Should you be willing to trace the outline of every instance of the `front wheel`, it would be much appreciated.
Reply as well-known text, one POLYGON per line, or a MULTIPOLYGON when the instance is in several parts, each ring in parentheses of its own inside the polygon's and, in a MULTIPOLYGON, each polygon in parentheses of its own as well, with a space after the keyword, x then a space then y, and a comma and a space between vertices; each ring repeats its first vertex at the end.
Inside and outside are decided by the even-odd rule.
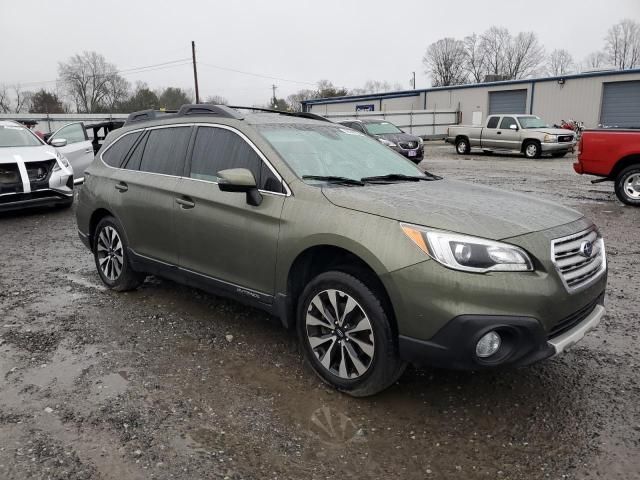
POLYGON ((98 224, 95 231, 94 254, 95 263, 99 274, 104 284, 115 291, 125 291, 137 288, 144 280, 144 275, 133 270, 128 258, 126 237, 120 224, 114 217, 109 216, 102 219, 98 224))
POLYGON ((534 141, 530 141, 525 144, 523 148, 524 152, 526 158, 532 159, 536 159, 540 157, 541 153, 541 148, 539 143, 534 141))
POLYGON ((615 193, 619 200, 626 204, 634 206, 640 206, 640 164, 636 164, 623 169, 616 178, 615 183, 615 193))
POLYGON ((328 384, 352 396, 360 397, 372 395, 385 389, 397 380, 404 370, 405 364, 400 358, 389 318, 378 294, 359 279, 347 273, 336 271, 330 271, 319 275, 308 284, 300 297, 297 315, 297 330, 304 356, 319 377, 328 384))

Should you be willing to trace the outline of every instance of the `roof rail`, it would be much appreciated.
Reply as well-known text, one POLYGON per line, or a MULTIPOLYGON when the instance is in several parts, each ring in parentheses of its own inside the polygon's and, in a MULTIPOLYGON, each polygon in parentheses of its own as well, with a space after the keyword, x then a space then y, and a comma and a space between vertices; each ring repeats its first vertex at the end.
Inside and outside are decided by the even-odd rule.
POLYGON ((149 110, 144 110, 130 113, 125 122, 125 125, 136 122, 151 120, 176 113, 176 111, 174 110, 167 111, 163 110, 159 110, 147 109, 149 110))
POLYGON ((194 115, 209 115, 240 120, 244 118, 237 110, 249 110, 261 112, 277 113, 283 115, 311 119, 333 123, 328 119, 319 115, 307 112, 288 112, 258 107, 228 106, 224 105, 202 104, 185 104, 177 111, 173 111, 155 110, 151 109, 130 113, 124 125, 127 125, 136 122, 140 122, 162 118, 172 117, 173 118, 194 115))
POLYGON ((261 112, 274 113, 284 115, 311 119, 333 123, 332 121, 326 118, 319 115, 308 112, 290 112, 264 108, 260 107, 231 106, 229 108, 240 110, 249 110, 261 112))
POLYGON ((231 118, 239 120, 242 120, 242 115, 232 109, 234 107, 229 107, 225 105, 201 104, 188 104, 183 106, 177 111, 177 116, 198 115, 214 115, 226 118, 231 118))

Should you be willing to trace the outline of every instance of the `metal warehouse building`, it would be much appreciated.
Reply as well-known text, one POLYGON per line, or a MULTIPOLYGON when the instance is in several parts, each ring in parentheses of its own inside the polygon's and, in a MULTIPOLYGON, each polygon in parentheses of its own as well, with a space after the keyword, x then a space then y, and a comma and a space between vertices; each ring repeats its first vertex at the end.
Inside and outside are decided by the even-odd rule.
POLYGON ((490 113, 527 113, 540 116, 550 124, 559 123, 561 119, 582 121, 587 128, 602 126, 613 127, 640 128, 640 69, 618 71, 602 71, 553 77, 483 83, 366 95, 307 100, 302 103, 305 111, 336 118, 363 116, 383 116, 393 122, 393 115, 400 115, 398 125, 404 128, 413 127, 414 133, 436 135, 446 130, 446 125, 455 123, 476 124, 483 122, 490 113), (407 121, 407 114, 412 117, 407 121))

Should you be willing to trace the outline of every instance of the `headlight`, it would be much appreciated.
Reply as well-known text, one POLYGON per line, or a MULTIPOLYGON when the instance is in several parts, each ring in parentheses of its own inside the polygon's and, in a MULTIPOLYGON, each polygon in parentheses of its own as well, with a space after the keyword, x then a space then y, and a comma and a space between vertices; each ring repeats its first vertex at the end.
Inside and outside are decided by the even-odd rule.
POLYGON ((56 150, 57 161, 53 168, 53 171, 56 171, 61 170, 62 167, 69 168, 70 168, 70 164, 64 155, 60 153, 60 152, 56 150))
POLYGON ((557 143, 558 141, 558 137, 557 135, 545 134, 544 139, 544 143, 557 143))
POLYGON ((397 145, 395 143, 383 138, 378 138, 379 141, 385 145, 389 147, 396 147, 397 145))
POLYGON ((402 223, 401 227, 406 235, 422 250, 432 258, 448 268, 469 272, 484 273, 491 271, 533 271, 533 264, 526 252, 520 248, 512 245, 476 237, 440 231, 402 223))
POLYGON ((418 145, 420 146, 424 145, 422 144, 424 143, 422 138, 420 137, 418 137, 418 145))

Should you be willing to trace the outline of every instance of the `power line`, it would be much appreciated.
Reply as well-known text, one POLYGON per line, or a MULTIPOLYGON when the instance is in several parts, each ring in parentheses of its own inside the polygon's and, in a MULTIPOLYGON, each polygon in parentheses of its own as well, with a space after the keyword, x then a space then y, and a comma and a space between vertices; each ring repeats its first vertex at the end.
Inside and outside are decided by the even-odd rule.
POLYGON ((316 86, 316 82, 311 82, 296 80, 286 79, 284 78, 267 75, 244 71, 236 69, 210 64, 202 62, 197 62, 200 64, 211 68, 233 72, 241 74, 253 76, 273 80, 277 80, 285 82, 301 84, 316 86))
MULTIPOLYGON (((133 74, 165 69, 186 65, 191 63, 191 59, 186 58, 175 60, 144 66, 127 68, 113 72, 125 76, 133 74)), ((25 87, 56 83, 58 82, 58 79, 54 80, 51 80, 35 82, 30 82, 20 83, 20 87, 25 87)), ((100 75, 90 75, 89 78, 100 75)))

